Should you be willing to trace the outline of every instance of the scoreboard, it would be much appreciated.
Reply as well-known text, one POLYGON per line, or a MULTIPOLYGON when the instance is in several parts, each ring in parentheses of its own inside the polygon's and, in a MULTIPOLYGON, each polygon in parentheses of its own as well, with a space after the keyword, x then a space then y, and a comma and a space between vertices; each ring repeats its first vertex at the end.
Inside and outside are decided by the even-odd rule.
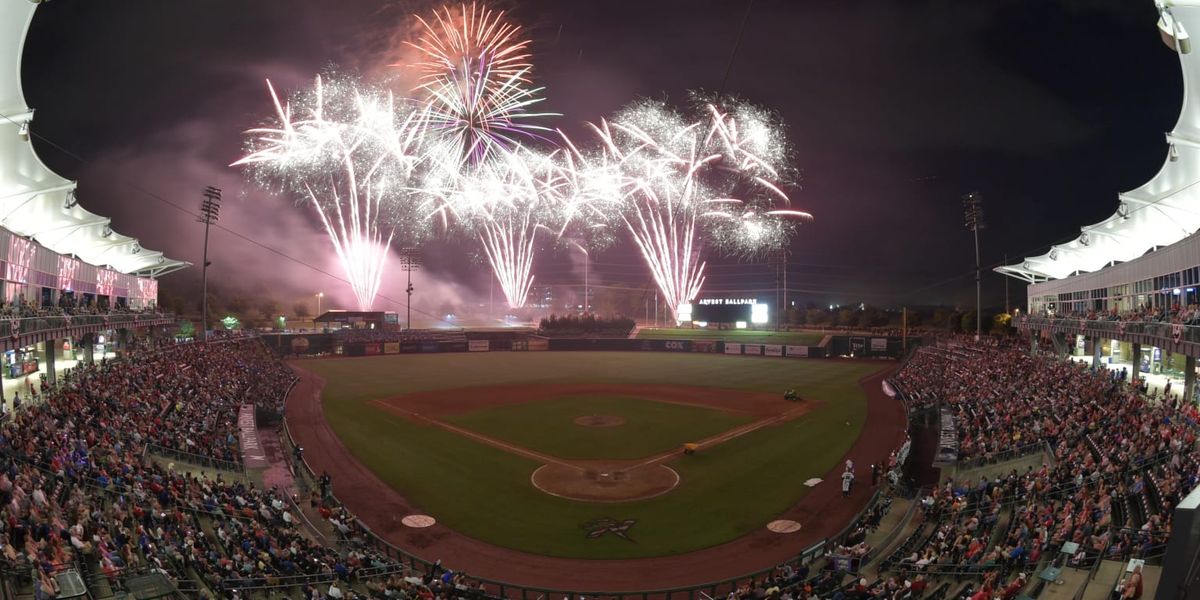
POLYGON ((769 322, 769 305, 754 298, 700 298, 689 304, 679 306, 678 316, 680 321, 685 321, 715 323, 746 323, 761 324, 769 322))

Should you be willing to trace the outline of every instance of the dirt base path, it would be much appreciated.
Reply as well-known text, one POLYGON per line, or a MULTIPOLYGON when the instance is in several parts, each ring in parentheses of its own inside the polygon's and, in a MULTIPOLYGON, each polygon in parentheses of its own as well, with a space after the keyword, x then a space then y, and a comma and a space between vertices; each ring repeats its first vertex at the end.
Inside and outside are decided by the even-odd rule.
MULTIPOLYGON (((334 491, 340 500, 378 535, 406 551, 431 561, 441 559, 446 566, 483 578, 526 586, 589 592, 645 590, 687 586, 733 578, 783 562, 813 544, 840 531, 874 494, 870 485, 857 485, 849 498, 843 498, 840 489, 840 463, 824 475, 824 481, 803 497, 799 503, 778 517, 801 523, 801 532, 785 535, 770 532, 764 527, 735 540, 714 547, 675 556, 640 559, 589 560, 547 557, 508 549, 471 538, 439 524, 419 530, 402 526, 401 517, 423 512, 354 458, 324 419, 320 396, 324 380, 293 365, 302 378, 287 399, 287 420, 293 436, 305 450, 305 457, 314 470, 334 474, 334 491)), ((859 481, 869 482, 868 466, 886 457, 904 438, 905 418, 901 404, 883 394, 880 383, 890 369, 860 380, 867 397, 867 418, 860 436, 846 456, 856 462, 859 481)))
MULTIPOLYGON (((372 400, 371 404, 391 413, 419 423, 435 426, 512 454, 543 463, 531 476, 531 485, 547 494, 581 501, 616 502, 648 499, 671 491, 680 481, 678 473, 660 464, 683 455, 683 447, 674 448, 642 459, 598 461, 565 460, 482 434, 412 410, 409 406, 438 407, 426 401, 414 401, 404 395, 385 400, 372 400)), ((595 384, 540 386, 506 386, 502 394, 476 389, 450 389, 439 394, 442 404, 460 411, 465 403, 479 405, 478 399, 485 397, 490 401, 483 406, 496 405, 496 398, 510 398, 512 403, 527 402, 540 398, 602 392, 607 394, 635 396, 657 401, 681 403, 681 396, 696 406, 711 406, 727 412, 753 414, 762 418, 735 428, 692 442, 696 451, 705 450, 767 426, 779 424, 807 414, 815 406, 813 401, 791 402, 774 400, 774 395, 736 390, 719 390, 673 386, 629 386, 610 384, 600 388, 595 384), (744 410, 743 406, 753 406, 759 411, 771 406, 784 411, 770 416, 744 410)), ((599 417, 607 423, 620 417, 599 417)), ((595 417, 580 417, 575 420, 590 419, 595 417)))

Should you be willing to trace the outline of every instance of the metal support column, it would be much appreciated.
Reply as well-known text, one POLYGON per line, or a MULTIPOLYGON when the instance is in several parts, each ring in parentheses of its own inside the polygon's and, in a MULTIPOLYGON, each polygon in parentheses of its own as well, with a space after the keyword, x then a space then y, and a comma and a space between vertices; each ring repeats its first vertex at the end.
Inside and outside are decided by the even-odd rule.
POLYGON ((47 372, 46 374, 47 382, 50 386, 54 386, 56 382, 56 369, 55 362, 57 351, 57 340, 53 339, 48 339, 43 342, 44 356, 45 354, 44 362, 47 372))
POLYGON ((1196 359, 1192 356, 1187 356, 1185 363, 1185 373, 1183 397, 1184 402, 1191 402, 1194 395, 1194 390, 1196 382, 1196 376, 1195 372, 1196 366, 1196 359))

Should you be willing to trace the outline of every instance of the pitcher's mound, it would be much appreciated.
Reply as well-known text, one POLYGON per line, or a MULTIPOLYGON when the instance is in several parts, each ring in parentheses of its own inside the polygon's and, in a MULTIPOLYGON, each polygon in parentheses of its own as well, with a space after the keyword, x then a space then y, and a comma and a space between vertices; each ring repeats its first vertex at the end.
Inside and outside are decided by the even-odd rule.
POLYGON ((577 425, 588 427, 611 427, 623 425, 626 421, 624 417, 607 415, 587 415, 574 418, 573 422, 577 425))
POLYGON ((674 470, 662 464, 635 466, 618 462, 588 461, 579 461, 576 466, 556 464, 546 464, 535 470, 531 477, 531 483, 540 490, 551 495, 577 500, 595 502, 620 502, 644 499, 664 494, 678 485, 680 478, 674 470))

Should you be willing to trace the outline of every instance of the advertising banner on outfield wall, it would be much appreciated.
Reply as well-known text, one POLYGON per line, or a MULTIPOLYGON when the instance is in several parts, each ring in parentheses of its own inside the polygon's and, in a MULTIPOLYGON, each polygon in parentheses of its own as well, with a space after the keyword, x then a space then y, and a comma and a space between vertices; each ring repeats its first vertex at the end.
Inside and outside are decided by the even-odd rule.
POLYGON ((439 345, 436 343, 425 343, 420 345, 420 353, 439 353, 439 345))
POLYGON ((417 353, 421 351, 420 343, 415 342, 401 342, 400 347, 400 353, 417 353))
POLYGON ((742 354, 742 345, 735 343, 730 343, 726 342, 725 347, 725 354, 742 354))
POLYGON ((364 355, 377 355, 381 353, 381 347, 380 343, 365 343, 364 346, 364 355))
POLYGON ((783 345, 764 345, 764 355, 769 356, 783 356, 783 345))
POLYGON ((743 347, 743 353, 747 355, 762 355, 763 346, 758 344, 744 344, 743 347))
POLYGON ((490 349, 490 344, 489 340, 468 340, 468 350, 471 352, 488 352, 490 349))
POLYGON ((386 354, 395 354, 400 352, 400 342, 385 342, 383 345, 383 352, 386 354))
POLYGON ((545 351, 549 350, 549 341, 547 338, 535 337, 529 337, 527 348, 530 351, 545 351))
POLYGON ((806 358, 809 356, 809 346, 786 345, 786 356, 806 358))
POLYGON ((640 349, 644 351, 682 351, 686 352, 691 350, 691 341, 687 340, 643 340, 640 344, 640 349))
POLYGON ((717 340, 694 340, 692 343, 692 352, 712 353, 717 351, 717 340))
POLYGON ((870 343, 870 348, 872 352, 878 352, 883 353, 887 352, 888 346, 888 338, 871 338, 870 343))
POLYGON ((628 351, 643 350, 640 340, 621 338, 579 339, 573 338, 549 339, 549 349, 553 351, 628 351))

